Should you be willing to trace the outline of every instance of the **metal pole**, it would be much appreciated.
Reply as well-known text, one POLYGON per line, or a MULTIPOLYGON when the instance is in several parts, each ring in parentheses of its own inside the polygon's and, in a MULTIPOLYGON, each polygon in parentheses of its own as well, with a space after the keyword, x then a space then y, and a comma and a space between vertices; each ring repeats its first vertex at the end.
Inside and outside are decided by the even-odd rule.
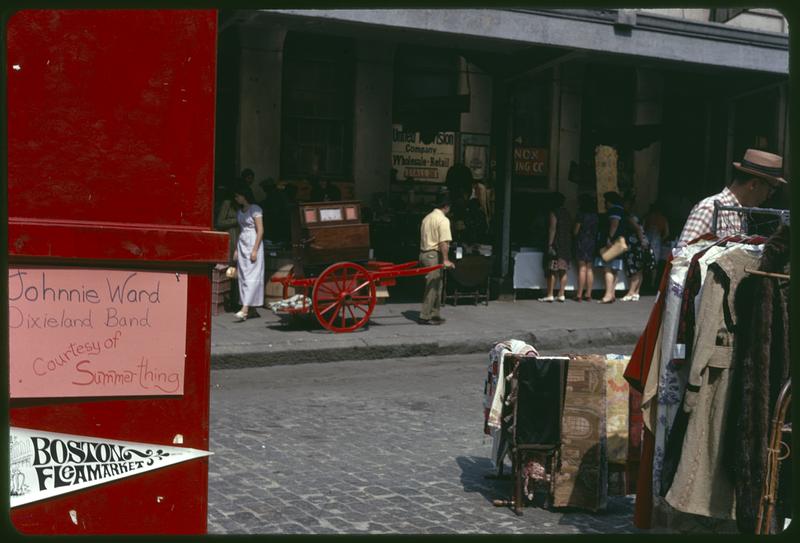
POLYGON ((512 172, 513 168, 513 128, 512 124, 513 120, 513 99, 510 95, 509 87, 506 87, 507 98, 506 131, 505 144, 506 148, 505 167, 503 216, 502 231, 502 276, 507 277, 510 265, 510 227, 512 172))
POLYGON ((783 209, 752 207, 730 206, 722 206, 718 200, 715 200, 712 218, 712 232, 716 237, 719 212, 722 211, 735 211, 733 212, 752 214, 750 213, 770 214, 778 216, 781 222, 781 224, 790 225, 790 210, 783 209))
POLYGON ((726 152, 725 185, 730 186, 732 179, 732 169, 730 166, 733 160, 734 145, 735 139, 735 125, 736 121, 735 108, 735 102, 730 99, 727 103, 727 127, 726 152))
POLYGON ((564 191, 559 182, 559 157, 560 141, 561 119, 561 65, 555 65, 552 72, 551 91, 550 141, 549 160, 548 185, 550 191, 559 190, 564 191))
POLYGON ((717 229, 718 213, 720 205, 718 200, 714 200, 714 208, 712 218, 712 235, 716 236, 717 229))

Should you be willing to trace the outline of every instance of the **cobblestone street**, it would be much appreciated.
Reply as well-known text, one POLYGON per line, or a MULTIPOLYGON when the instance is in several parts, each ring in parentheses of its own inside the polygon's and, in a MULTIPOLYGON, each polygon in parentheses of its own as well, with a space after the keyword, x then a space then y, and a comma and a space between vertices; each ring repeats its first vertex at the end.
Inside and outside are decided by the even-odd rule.
POLYGON ((632 497, 611 497, 606 511, 594 514, 576 510, 552 512, 529 506, 519 518, 510 509, 494 507, 491 500, 509 496, 511 482, 484 479, 491 466, 489 459, 491 441, 482 434, 482 387, 487 355, 457 355, 445 357, 406 358, 212 371, 210 447, 215 454, 210 459, 208 533, 215 534, 301 533, 305 534, 346 533, 404 534, 415 533, 632 533, 632 497))

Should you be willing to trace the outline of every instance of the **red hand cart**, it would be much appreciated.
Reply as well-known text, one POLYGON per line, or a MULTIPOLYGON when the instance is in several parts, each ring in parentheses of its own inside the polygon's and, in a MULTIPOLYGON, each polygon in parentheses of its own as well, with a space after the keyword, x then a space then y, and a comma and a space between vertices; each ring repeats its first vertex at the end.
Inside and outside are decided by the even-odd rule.
POLYGON ((350 200, 330 202, 307 202, 298 204, 298 212, 293 214, 291 227, 294 267, 287 276, 270 278, 270 282, 283 284, 283 299, 287 300, 290 287, 301 291, 302 299, 299 303, 288 306, 281 304, 273 311, 292 315, 313 313, 324 328, 334 332, 351 332, 367 324, 377 300, 376 287, 396 285, 396 278, 423 275, 441 268, 441 265, 418 268, 416 261, 399 264, 376 261, 370 258, 369 225, 361 222, 361 202, 350 200))
POLYGON ((418 268, 414 261, 401 264, 373 261, 368 261, 365 266, 351 262, 339 262, 329 266, 317 277, 296 277, 291 272, 288 276, 270 279, 272 282, 283 283, 283 298, 288 298, 288 288, 302 289, 302 304, 296 307, 287 307, 277 311, 290 314, 306 314, 313 311, 319 323, 325 328, 336 333, 353 331, 363 326, 368 322, 377 300, 376 286, 392 286, 396 284, 396 278, 423 275, 441 268, 442 265, 418 268))

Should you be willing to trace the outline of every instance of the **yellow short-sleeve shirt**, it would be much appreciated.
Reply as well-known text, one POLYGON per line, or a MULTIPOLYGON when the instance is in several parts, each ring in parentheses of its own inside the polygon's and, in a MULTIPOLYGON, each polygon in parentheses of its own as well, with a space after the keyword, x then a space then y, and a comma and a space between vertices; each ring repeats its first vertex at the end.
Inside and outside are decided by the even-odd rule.
POLYGON ((423 219, 420 230, 421 234, 421 238, 420 245, 421 251, 437 250, 439 243, 452 241, 449 220, 440 208, 436 208, 423 219))

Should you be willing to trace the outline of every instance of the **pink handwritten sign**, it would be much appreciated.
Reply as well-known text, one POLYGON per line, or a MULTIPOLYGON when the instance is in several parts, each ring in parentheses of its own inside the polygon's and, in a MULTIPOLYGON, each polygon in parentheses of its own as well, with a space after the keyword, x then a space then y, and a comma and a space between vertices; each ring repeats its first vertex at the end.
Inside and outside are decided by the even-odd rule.
POLYGON ((10 393, 12 398, 57 397, 183 395, 186 333, 188 277, 184 274, 90 269, 9 268, 10 393))

